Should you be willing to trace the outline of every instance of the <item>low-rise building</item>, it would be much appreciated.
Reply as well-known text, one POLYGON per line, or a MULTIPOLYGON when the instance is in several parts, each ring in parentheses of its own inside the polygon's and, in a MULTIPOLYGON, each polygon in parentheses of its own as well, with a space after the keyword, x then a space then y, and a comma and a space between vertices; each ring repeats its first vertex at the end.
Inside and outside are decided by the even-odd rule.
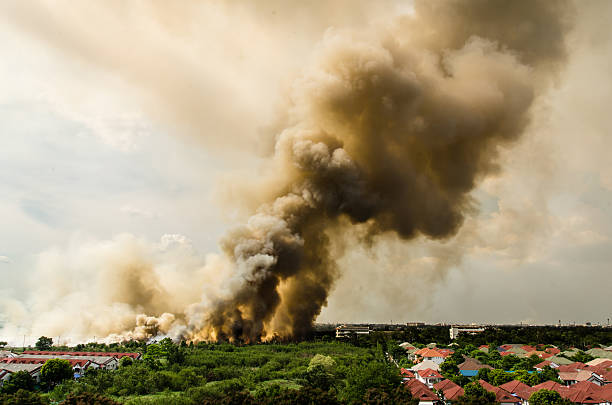
POLYGON ((458 337, 460 333, 464 333, 473 334, 484 332, 485 328, 479 325, 452 325, 450 328, 450 338, 453 340, 458 337))
POLYGON ((433 388, 434 384, 435 384, 443 380, 444 378, 438 371, 430 369, 423 370, 418 370, 415 375, 417 380, 423 383, 429 387, 429 388, 433 388))
POLYGON ((342 325, 337 327, 336 328, 336 338, 350 337, 352 335, 369 335, 370 331, 370 327, 367 325, 342 325))

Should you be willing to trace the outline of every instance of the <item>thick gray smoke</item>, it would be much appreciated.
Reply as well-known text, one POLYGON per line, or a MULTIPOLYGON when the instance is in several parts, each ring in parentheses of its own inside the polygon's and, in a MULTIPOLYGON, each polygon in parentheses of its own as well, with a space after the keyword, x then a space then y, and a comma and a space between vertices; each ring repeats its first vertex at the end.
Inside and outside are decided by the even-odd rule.
POLYGON ((370 236, 390 231, 407 240, 422 235, 437 239, 453 236, 461 226, 466 212, 472 208, 470 193, 479 179, 498 170, 496 163, 498 148, 517 140, 529 122, 529 107, 547 80, 563 62, 566 4, 528 1, 503 2, 495 1, 417 1, 415 15, 396 21, 392 27, 359 34, 330 30, 321 44, 314 66, 308 67, 293 89, 289 126, 277 136, 274 158, 278 174, 284 179, 273 200, 259 208, 245 226, 235 229, 221 242, 224 250, 245 282, 230 298, 217 303, 204 324, 204 337, 254 340, 272 333, 295 337, 307 332, 324 304, 337 273, 334 258, 330 256, 326 230, 337 225, 340 217, 366 225, 370 236))
MULTIPOLYGON (((496 162, 499 150, 517 140, 528 125, 533 100, 550 85, 565 62, 565 35, 569 28, 569 4, 562 1, 533 0, 495 1, 416 0, 413 13, 360 31, 329 29, 317 48, 312 63, 305 67, 291 89, 286 109, 282 114, 282 129, 275 133, 274 152, 268 168, 273 178, 262 179, 257 193, 268 197, 244 225, 231 230, 220 243, 225 256, 204 266, 205 272, 227 274, 227 280, 218 284, 217 294, 208 285, 203 302, 191 305, 176 301, 159 284, 144 288, 142 297, 133 295, 129 314, 144 312, 153 317, 139 316, 135 331, 116 330, 123 335, 141 337, 152 331, 177 334, 189 339, 236 339, 254 341, 271 336, 296 337, 307 334, 325 303, 339 271, 330 252, 332 235, 340 235, 356 224, 366 230, 362 243, 370 243, 377 235, 394 234, 406 241, 421 236, 436 239, 450 238, 459 230, 468 211, 475 209, 470 193, 481 179, 500 170, 496 162)), ((98 54, 83 41, 71 37, 57 39, 63 48, 123 73, 126 78, 155 88, 161 99, 180 99, 167 115, 188 121, 199 115, 201 94, 181 80, 176 90, 172 85, 173 76, 162 70, 160 78, 137 73, 149 63, 147 48, 142 49, 142 58, 118 57, 113 46, 104 45, 98 54)), ((128 268, 137 270, 127 283, 140 285, 149 267, 130 261, 128 268)), ((90 34, 98 42, 103 40, 95 32, 90 34)), ((118 288, 117 294, 130 293, 118 288)))

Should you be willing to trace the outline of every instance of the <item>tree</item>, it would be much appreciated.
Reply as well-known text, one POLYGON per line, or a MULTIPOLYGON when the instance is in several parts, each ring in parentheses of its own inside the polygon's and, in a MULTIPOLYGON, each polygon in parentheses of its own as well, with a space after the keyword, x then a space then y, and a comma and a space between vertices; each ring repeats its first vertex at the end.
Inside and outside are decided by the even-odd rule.
POLYGON ((362 402, 364 404, 404 405, 419 405, 419 398, 413 398, 410 391, 402 386, 381 386, 379 387, 368 389, 364 395, 362 402))
POLYGON ((314 388, 318 388, 324 391, 328 391, 331 387, 335 385, 336 377, 334 373, 336 362, 329 356, 317 354, 310 360, 309 365, 305 374, 305 378, 308 383, 308 385, 314 388))
POLYGON ((46 351, 52 348, 53 342, 52 338, 41 336, 36 343, 35 346, 39 351, 46 351))
POLYGON ((398 370, 393 366, 381 361, 373 361, 367 363, 354 366, 348 371, 346 389, 344 395, 348 401, 360 401, 363 397, 366 391, 371 388, 398 386, 401 380, 398 370))
POLYGON ((514 378, 512 374, 505 371, 504 370, 494 369, 495 370, 490 370, 489 375, 489 382, 493 385, 498 386, 506 383, 513 380, 514 378))
POLYGON ((67 379, 72 378, 74 374, 72 368, 70 364, 67 360, 61 359, 50 359, 45 362, 41 370, 41 379, 45 382, 51 387, 67 379))
POLYGON ((132 358, 128 356, 125 356, 121 358, 119 362, 120 367, 124 367, 129 366, 133 364, 133 360, 132 358))
POLYGON ((479 384, 476 382, 468 384, 464 387, 464 395, 460 397, 453 401, 453 405, 496 405, 495 398, 496 400, 495 394, 486 390, 479 384))
POLYGON ((4 341, 0 341, 0 348, 4 348, 8 343, 4 341))
POLYGON ((594 359, 595 357, 589 354, 582 351, 578 351, 576 354, 568 358, 576 362, 586 363, 594 359))
POLYGON ((533 393, 530 397, 529 400, 530 405, 570 405, 573 403, 570 401, 562 398, 558 392, 550 390, 543 389, 533 393))
POLYGON ((49 402, 41 396, 32 392, 24 390, 19 390, 13 394, 0 394, 0 404, 5 405, 47 405, 49 402))
POLYGON ((491 369, 487 368, 481 368, 480 370, 479 368, 476 378, 478 380, 483 380, 490 383, 490 375, 491 369))
POLYGON ((16 392, 21 389, 23 390, 32 391, 35 386, 35 381, 32 377, 29 372, 25 371, 19 371, 12 374, 10 378, 2 387, 2 392, 11 394, 16 392))
POLYGON ((63 402, 60 403, 63 405, 119 405, 119 403, 107 397, 97 394, 88 392, 84 392, 79 394, 69 394, 63 402))

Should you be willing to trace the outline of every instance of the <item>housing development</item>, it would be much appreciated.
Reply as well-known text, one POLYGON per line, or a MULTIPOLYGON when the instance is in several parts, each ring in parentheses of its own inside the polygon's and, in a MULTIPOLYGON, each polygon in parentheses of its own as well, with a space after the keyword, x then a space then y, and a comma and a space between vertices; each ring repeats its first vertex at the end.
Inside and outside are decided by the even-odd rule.
POLYGON ((555 391, 562 398, 574 404, 612 404, 612 347, 596 348, 583 352, 573 348, 563 351, 555 346, 518 344, 504 344, 494 348, 484 344, 478 347, 466 347, 457 351, 447 348, 440 348, 433 344, 419 349, 407 342, 398 345, 406 352, 406 356, 414 365, 401 368, 403 382, 415 398, 419 398, 421 404, 431 404, 452 403, 464 396, 465 391, 462 385, 469 381, 480 386, 495 395, 495 401, 502 404, 528 404, 532 395, 541 390, 555 391), (592 358, 585 363, 572 360, 577 357, 592 358))

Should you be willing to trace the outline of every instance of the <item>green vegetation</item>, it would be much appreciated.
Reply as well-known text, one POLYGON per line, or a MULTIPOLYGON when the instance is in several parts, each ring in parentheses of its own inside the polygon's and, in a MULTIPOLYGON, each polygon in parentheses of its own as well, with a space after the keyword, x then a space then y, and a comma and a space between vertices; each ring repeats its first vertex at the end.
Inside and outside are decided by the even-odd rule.
POLYGON ((67 360, 61 359, 51 359, 45 362, 41 370, 41 379, 48 387, 52 387, 60 383, 65 380, 69 379, 73 377, 73 372, 72 368, 70 364, 67 360))
POLYGON ((357 347, 345 342, 311 342, 276 344, 265 344, 238 346, 225 343, 202 343, 195 345, 173 344, 169 339, 144 347, 142 361, 121 360, 119 370, 111 371, 90 369, 77 381, 70 379, 56 385, 44 396, 54 403, 85 395, 97 395, 122 403, 135 405, 155 404, 250 403, 265 404, 314 403, 331 404, 364 403, 410 403, 410 393, 401 387, 398 368, 385 359, 382 343, 375 347, 357 347))
POLYGON ((53 344, 53 342, 52 338, 41 336, 38 340, 35 345, 36 349, 42 351, 46 350, 50 350, 53 344))

